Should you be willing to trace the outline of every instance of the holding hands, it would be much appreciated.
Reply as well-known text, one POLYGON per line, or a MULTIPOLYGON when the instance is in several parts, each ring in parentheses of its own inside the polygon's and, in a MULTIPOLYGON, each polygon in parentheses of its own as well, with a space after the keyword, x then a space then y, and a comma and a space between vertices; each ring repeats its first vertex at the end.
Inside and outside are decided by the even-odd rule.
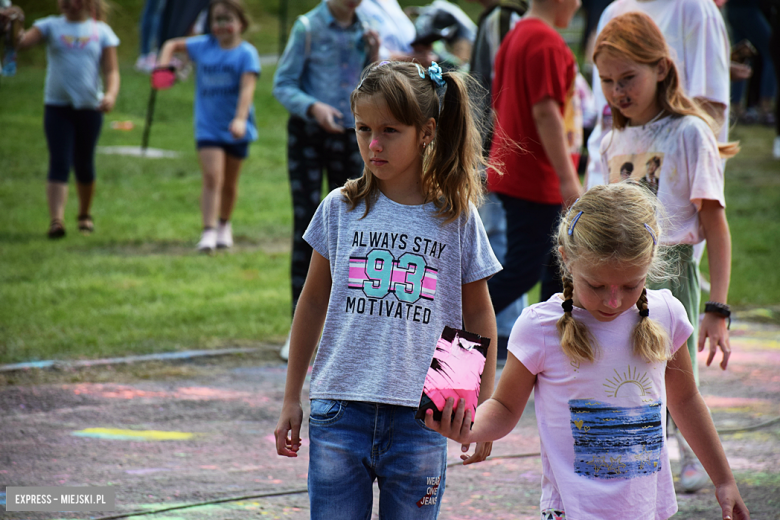
POLYGON ((425 425, 435 431, 446 437, 461 443, 463 453, 461 457, 465 465, 483 461, 492 453, 492 442, 478 442, 473 455, 467 455, 471 442, 471 427, 472 423, 471 410, 465 410, 465 400, 460 398, 457 407, 455 407, 454 399, 449 397, 442 412, 442 419, 439 423, 433 419, 433 409, 426 410, 425 425))

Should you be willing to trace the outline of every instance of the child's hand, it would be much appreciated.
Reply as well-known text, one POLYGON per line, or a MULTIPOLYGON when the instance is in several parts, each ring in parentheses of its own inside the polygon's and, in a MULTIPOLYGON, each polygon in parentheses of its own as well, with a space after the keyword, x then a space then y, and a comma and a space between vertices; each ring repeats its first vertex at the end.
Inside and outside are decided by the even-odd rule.
POLYGON ((98 107, 98 110, 103 113, 108 113, 112 111, 115 105, 116 99, 113 95, 109 94, 105 94, 103 98, 98 107))
POLYGON ((461 456, 464 465, 481 462, 487 459, 492 451, 492 441, 482 442, 476 443, 475 453, 469 457, 466 453, 471 445, 465 444, 461 447, 463 453, 461 456))
POLYGON ((706 364, 709 367, 717 352, 719 346, 724 354, 720 365, 724 371, 727 367, 728 362, 731 352, 728 330, 726 324, 727 320, 723 317, 712 313, 704 313, 701 323, 698 341, 698 351, 703 352, 707 338, 709 338, 709 352, 706 364))
POLYGON ((274 433, 276 441, 277 455, 291 457, 297 457, 297 453, 301 446, 300 433, 303 415, 303 411, 299 402, 292 403, 284 403, 281 414, 274 433), (287 436, 289 431, 290 437, 287 436))
POLYGON ((373 29, 368 29, 364 34, 364 39, 366 46, 367 53, 369 57, 369 61, 372 62, 378 61, 379 57, 379 49, 381 44, 381 40, 378 32, 373 29))
POLYGON ((749 512, 743 501, 735 482, 731 482, 720 485, 716 487, 716 497, 722 509, 722 516, 723 520, 749 520, 750 516, 749 512))
POLYGON ((10 22, 15 20, 24 21, 24 13, 22 9, 18 6, 13 5, 6 8, 0 8, 0 24, 4 25, 10 22))
POLYGON ((320 102, 315 102, 309 109, 310 114, 318 123, 323 129, 330 133, 344 133, 344 127, 335 122, 338 119, 342 119, 343 115, 339 110, 327 104, 320 102))
POLYGON ((229 130, 235 139, 239 139, 243 138, 246 132, 246 127, 247 123, 246 119, 236 118, 231 121, 229 126, 229 130))
POLYGON ((472 423, 471 414, 471 410, 464 412, 465 408, 465 399, 460 399, 453 416, 454 398, 450 397, 447 400, 444 408, 442 412, 442 418, 440 422, 436 422, 433 418, 433 410, 426 410, 425 423, 427 427, 434 430, 446 437, 461 443, 468 449, 471 425, 472 423))

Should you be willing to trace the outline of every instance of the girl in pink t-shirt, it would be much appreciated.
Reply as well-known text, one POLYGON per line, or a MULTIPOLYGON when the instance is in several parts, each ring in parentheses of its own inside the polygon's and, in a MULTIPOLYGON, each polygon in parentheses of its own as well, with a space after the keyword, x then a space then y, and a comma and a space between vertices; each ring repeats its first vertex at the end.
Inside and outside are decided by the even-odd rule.
POLYGON ((564 291, 526 309, 516 323, 509 338, 507 362, 494 396, 480 406, 471 430, 471 412, 449 398, 438 423, 429 411, 425 425, 463 444, 498 439, 509 433, 519 421, 532 390, 541 443, 543 473, 541 506, 542 518, 668 519, 677 509, 666 444, 666 411, 667 407, 714 483, 724 519, 749 518, 707 408, 695 385, 689 352, 683 345, 693 329, 680 302, 667 290, 646 290, 647 281, 664 277, 666 261, 658 249, 663 234, 658 221, 659 201, 647 190, 630 181, 592 188, 574 204, 558 225, 557 239, 564 291))

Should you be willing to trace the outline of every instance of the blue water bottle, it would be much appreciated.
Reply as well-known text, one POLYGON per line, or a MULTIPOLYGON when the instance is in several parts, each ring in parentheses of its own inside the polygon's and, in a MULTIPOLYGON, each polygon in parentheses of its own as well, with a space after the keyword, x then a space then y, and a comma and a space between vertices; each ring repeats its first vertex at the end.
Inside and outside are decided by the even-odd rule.
POLYGON ((3 57, 2 64, 2 76, 14 76, 16 73, 17 65, 16 60, 17 54, 15 49, 6 49, 3 57))

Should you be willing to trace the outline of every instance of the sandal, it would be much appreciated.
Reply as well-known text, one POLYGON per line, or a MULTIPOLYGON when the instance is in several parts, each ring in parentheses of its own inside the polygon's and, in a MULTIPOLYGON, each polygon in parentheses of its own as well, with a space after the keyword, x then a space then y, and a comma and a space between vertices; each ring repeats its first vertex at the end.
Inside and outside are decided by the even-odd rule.
POLYGON ((66 233, 63 222, 60 218, 55 218, 51 220, 49 229, 47 234, 50 239, 56 239, 64 237, 66 233))
POLYGON ((94 226, 92 218, 90 215, 80 215, 77 217, 78 223, 78 228, 81 233, 86 234, 91 234, 94 230, 94 226))

